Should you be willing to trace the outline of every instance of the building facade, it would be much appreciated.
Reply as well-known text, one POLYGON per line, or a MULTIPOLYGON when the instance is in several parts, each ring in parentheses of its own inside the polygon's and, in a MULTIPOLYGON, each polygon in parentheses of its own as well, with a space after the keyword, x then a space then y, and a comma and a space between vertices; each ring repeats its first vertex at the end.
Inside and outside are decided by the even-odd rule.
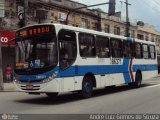
POLYGON ((142 40, 151 41, 156 43, 156 46, 157 54, 160 54, 160 32, 157 31, 154 27, 154 26, 147 24, 142 25, 144 26, 138 25, 137 32, 138 30, 137 38, 138 36, 142 38, 142 40))
MULTIPOLYGON (((131 37, 136 38, 143 40, 155 42, 156 44, 156 49, 158 54, 160 54, 160 32, 159 32, 154 28, 155 27, 146 23, 144 23, 141 21, 140 21, 136 23, 130 23, 130 28, 129 32, 131 37)), ((121 13, 118 13, 114 16, 108 16, 108 14, 103 12, 101 12, 101 27, 103 32, 105 32, 113 34, 125 36, 126 34, 126 25, 125 21, 121 20, 121 13)))

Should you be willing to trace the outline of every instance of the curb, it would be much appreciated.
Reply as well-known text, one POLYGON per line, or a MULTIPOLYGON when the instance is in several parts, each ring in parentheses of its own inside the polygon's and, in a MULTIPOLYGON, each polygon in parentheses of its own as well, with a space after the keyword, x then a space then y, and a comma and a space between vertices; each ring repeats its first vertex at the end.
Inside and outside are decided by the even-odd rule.
POLYGON ((15 92, 15 88, 13 82, 9 83, 3 83, 3 88, 4 89, 0 90, 0 92, 15 92))
POLYGON ((14 89, 8 89, 10 88, 6 89, 8 88, 3 88, 3 90, 0 90, 0 92, 16 92, 16 90, 14 89))

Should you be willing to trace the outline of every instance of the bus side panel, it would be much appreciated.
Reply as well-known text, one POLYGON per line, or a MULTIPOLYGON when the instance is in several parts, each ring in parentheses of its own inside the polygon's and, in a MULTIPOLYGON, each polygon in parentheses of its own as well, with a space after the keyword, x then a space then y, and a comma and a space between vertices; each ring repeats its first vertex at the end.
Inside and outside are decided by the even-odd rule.
POLYGON ((109 86, 113 85, 117 85, 125 83, 124 77, 123 73, 116 73, 114 74, 110 74, 110 81, 109 86))
MULTIPOLYGON (((142 83, 143 81, 144 80, 151 79, 152 78, 156 76, 157 76, 157 70, 155 71, 142 71, 142 83)), ((134 79, 135 79, 136 73, 137 72, 133 72, 134 79)))
MULTIPOLYGON (((111 85, 110 84, 110 74, 106 74, 98 76, 101 78, 99 78, 101 82, 99 87, 103 87, 111 85)), ((97 78, 97 80, 98 80, 98 79, 97 78)))
POLYGON ((152 59, 134 59, 133 61, 133 65, 132 69, 134 78, 135 80, 136 73, 139 69, 140 70, 142 74, 142 80, 144 80, 149 79, 158 75, 157 66, 157 64, 156 59, 150 60, 152 59))
POLYGON ((142 74, 143 78, 142 79, 144 80, 152 78, 156 76, 157 76, 157 71, 143 71, 142 74))
POLYGON ((82 89, 82 85, 83 77, 85 76, 76 76, 75 78, 75 82, 74 87, 75 85, 75 90, 81 90, 82 89))
POLYGON ((61 87, 63 88, 63 92, 72 91, 76 90, 75 89, 74 85, 75 81, 74 83, 74 77, 64 77, 66 78, 61 78, 62 84, 61 83, 62 86, 61 87))

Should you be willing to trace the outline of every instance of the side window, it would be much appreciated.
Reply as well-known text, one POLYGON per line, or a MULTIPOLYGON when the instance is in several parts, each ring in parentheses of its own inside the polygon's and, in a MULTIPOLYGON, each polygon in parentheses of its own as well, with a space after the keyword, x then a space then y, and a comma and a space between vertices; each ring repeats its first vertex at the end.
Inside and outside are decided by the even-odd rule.
POLYGON ((148 59, 149 57, 148 45, 144 44, 142 45, 143 47, 143 57, 144 59, 148 59))
POLYGON ((155 47, 155 46, 150 45, 149 48, 149 54, 151 59, 155 59, 156 58, 155 47))
POLYGON ((111 44, 112 56, 114 58, 121 58, 123 56, 122 53, 122 41, 119 39, 117 39, 111 38, 111 42, 110 40, 111 44))
POLYGON ((126 58, 130 58, 132 55, 132 42, 128 41, 124 41, 123 44, 123 56, 126 58))
POLYGON ((59 51, 60 51, 59 55, 60 61, 60 66, 62 70, 63 70, 68 67, 72 65, 76 58, 77 54, 76 38, 76 33, 72 31, 66 30, 60 30, 59 35, 58 33, 59 43, 59 51))
POLYGON ((102 58, 106 58, 110 57, 109 41, 109 38, 105 37, 97 36, 96 39, 96 53, 98 57, 102 58))
POLYGON ((79 41, 80 49, 79 47, 80 51, 80 56, 83 57, 95 57, 96 54, 95 49, 95 39, 94 35, 83 33, 79 33, 79 41))
POLYGON ((142 58, 142 47, 140 43, 135 43, 135 58, 142 58))

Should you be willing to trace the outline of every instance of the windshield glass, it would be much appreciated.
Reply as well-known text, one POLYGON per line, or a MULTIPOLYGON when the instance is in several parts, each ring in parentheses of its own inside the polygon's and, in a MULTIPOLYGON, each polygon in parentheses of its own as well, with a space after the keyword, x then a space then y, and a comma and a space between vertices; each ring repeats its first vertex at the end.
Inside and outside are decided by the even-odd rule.
POLYGON ((56 66, 58 62, 57 51, 57 44, 55 35, 51 34, 44 34, 46 35, 41 35, 41 36, 24 39, 21 39, 17 41, 16 54, 16 63, 15 68, 18 69, 28 69, 28 68, 32 69, 45 68, 53 66, 56 66))

